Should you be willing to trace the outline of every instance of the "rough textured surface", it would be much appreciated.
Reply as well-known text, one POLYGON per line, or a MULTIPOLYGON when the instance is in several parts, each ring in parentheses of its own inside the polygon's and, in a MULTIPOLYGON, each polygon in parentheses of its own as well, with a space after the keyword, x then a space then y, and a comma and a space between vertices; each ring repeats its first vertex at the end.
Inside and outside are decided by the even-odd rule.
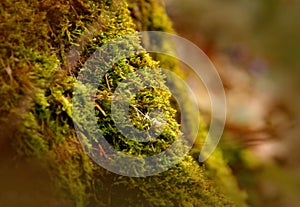
MULTIPOLYGON (((130 1, 128 10, 126 2, 115 0, 92 1, 88 0, 72 0, 46 1, 30 0, 14 1, 2 0, 0 10, 0 46, 0 101, 0 128, 2 132, 0 143, 1 159, 1 183, 0 200, 8 206, 39 206, 43 202, 47 202, 48 206, 188 206, 230 206, 235 205, 231 198, 225 195, 222 188, 218 188, 204 166, 200 166, 191 156, 187 156, 177 165, 168 171, 158 175, 144 178, 132 178, 115 175, 96 165, 83 151, 74 131, 72 119, 72 90, 78 70, 83 62, 99 47, 113 38, 132 33, 138 30, 151 30, 172 31, 170 23, 164 13, 163 8, 155 1, 130 1), (67 55, 72 46, 79 48, 82 53, 79 60, 71 63, 67 55), (82 34, 91 32, 89 38, 81 40, 82 34), (25 182, 12 182, 16 176, 25 182), (37 193, 40 199, 29 199, 37 193), (79 40, 85 44, 78 45, 79 40), (21 200, 12 201, 15 197, 21 200), (95 28, 95 22, 99 22, 95 28)), ((145 53, 140 56, 132 57, 115 65, 108 75, 108 80, 111 85, 109 90, 105 81, 100 82, 99 91, 103 98, 96 101, 107 112, 108 118, 96 112, 99 119, 99 125, 113 145, 128 153, 137 154, 150 154, 152 148, 146 145, 131 148, 130 143, 117 133, 116 129, 108 127, 111 120, 108 107, 110 90, 128 73, 144 66, 155 67, 158 63, 145 53)), ((164 132, 157 147, 161 150, 165 148, 171 143, 178 128, 173 109, 169 100, 163 98, 165 94, 153 94, 154 101, 145 110, 149 110, 157 103, 170 112, 169 121, 171 127, 164 132)), ((227 169, 221 160, 219 167, 227 169)), ((144 127, 144 125, 137 120, 137 126, 144 127)))

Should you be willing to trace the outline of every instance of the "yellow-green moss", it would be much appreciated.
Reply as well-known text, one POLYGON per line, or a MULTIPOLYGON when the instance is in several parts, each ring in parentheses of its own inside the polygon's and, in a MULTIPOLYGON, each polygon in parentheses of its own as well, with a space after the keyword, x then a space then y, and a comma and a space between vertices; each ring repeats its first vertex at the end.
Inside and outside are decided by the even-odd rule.
MULTIPOLYGON (((0 122, 1 127, 10 125, 8 117, 18 115, 18 121, 13 128, 14 132, 2 137, 12 143, 17 157, 38 158, 45 170, 48 170, 52 179, 58 188, 58 195, 71 202, 71 206, 216 206, 233 205, 232 201, 228 199, 206 174, 205 168, 200 166, 191 156, 187 156, 184 160, 171 169, 159 175, 143 178, 135 178, 125 177, 113 174, 98 166, 86 155, 81 146, 74 131, 71 112, 72 108, 72 92, 78 71, 87 58, 99 47, 114 38, 133 33, 138 29, 171 31, 171 25, 164 13, 164 9, 154 1, 137 1, 130 5, 131 13, 127 8, 127 4, 120 0, 104 0, 100 1, 82 0, 48 0, 44 1, 32 0, 26 0, 17 1, 3 0, 0 4, 0 28, 1 32, 0 37, 0 97, 1 101, 0 110, 1 115, 0 122), (67 54, 72 46, 76 47, 82 54, 75 64, 68 62, 67 54), (89 39, 80 39, 84 33, 93 32, 89 39), (141 20, 137 27, 132 18, 136 16, 141 20), (140 8, 142 14, 137 14, 132 5, 140 8), (100 25, 95 31, 91 28, 98 21, 100 25), (80 40, 85 42, 80 45, 80 40)), ((152 149, 146 146, 135 145, 132 149, 130 142, 124 139, 114 128, 108 124, 112 122, 109 112, 108 103, 110 103, 109 96, 102 96, 107 98, 97 101, 103 108, 109 116, 105 118, 98 114, 100 127, 115 146, 128 152, 149 154, 152 149)), ((147 53, 132 57, 115 65, 113 70, 109 71, 108 78, 112 88, 125 76, 132 71, 145 66, 152 67, 158 64, 147 53)), ((143 110, 150 110, 152 104, 161 104, 169 113, 168 119, 172 126, 160 137, 166 148, 173 140, 173 133, 179 129, 169 99, 164 99, 164 94, 152 95, 156 101, 149 103, 149 108, 143 110)), ((110 89, 104 86, 106 82, 100 82, 98 94, 111 93, 110 89)))
MULTIPOLYGON (((155 0, 127 0, 129 3, 129 8, 134 21, 139 29, 144 31, 148 31, 157 30, 172 33, 177 33, 172 29, 172 24, 167 15, 165 9, 163 5, 163 1, 155 0)), ((230 168, 226 164, 223 158, 221 149, 217 148, 210 158, 204 163, 207 164, 209 173, 208 172, 209 177, 213 179, 223 190, 226 195, 231 198, 237 206, 241 206, 245 205, 245 201, 247 197, 245 192, 241 192, 238 186, 237 182, 231 172, 230 168)), ((178 60, 168 56, 160 54, 151 54, 151 57, 158 61, 161 67, 171 70, 184 79, 187 79, 188 71, 183 72, 180 68, 178 60)), ((203 144, 205 140, 204 139, 207 133, 205 124, 201 123, 199 132, 196 141, 190 154, 196 159, 197 159, 203 144)), ((170 48, 170 44, 166 42, 162 42, 159 49, 168 50, 174 50, 174 48, 170 48)), ((171 83, 173 87, 177 89, 179 92, 181 96, 185 93, 180 93, 180 88, 176 87, 176 83, 171 83)), ((187 113, 195 113, 191 111, 187 113)))

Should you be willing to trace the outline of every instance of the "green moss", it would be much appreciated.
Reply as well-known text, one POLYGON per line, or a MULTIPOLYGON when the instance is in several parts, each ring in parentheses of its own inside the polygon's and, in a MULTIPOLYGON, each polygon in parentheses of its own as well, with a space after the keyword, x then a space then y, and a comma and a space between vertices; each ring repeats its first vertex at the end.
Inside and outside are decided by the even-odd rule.
MULTIPOLYGON (((49 172, 58 189, 57 195, 71 202, 73 206, 216 206, 233 205, 233 201, 229 200, 205 173, 206 169, 202 167, 190 156, 186 156, 183 161, 171 169, 161 174, 144 178, 133 178, 116 175, 98 166, 87 156, 78 140, 73 126, 72 113, 72 93, 77 74, 88 57, 102 45, 115 38, 144 29, 167 31, 172 31, 171 26, 162 8, 153 1, 137 1, 130 5, 131 13, 123 1, 113 0, 100 1, 80 0, 39 1, 35 0, 18 1, 2 0, 0 10, 1 23, 0 48, 0 83, 1 115, 0 122, 1 128, 12 124, 8 123, 9 117, 15 116, 19 119, 12 129, 14 133, 0 139, 7 139, 13 145, 16 156, 29 159, 37 158, 41 161, 41 165, 49 172), (81 57, 70 62, 69 52, 72 47, 81 52, 81 57), (133 5, 138 6, 142 14, 136 14, 133 5), (139 21, 141 26, 134 24, 132 16, 139 21)), ((169 99, 171 95, 168 91, 153 93, 153 89, 146 90, 139 93, 131 103, 144 113, 151 111, 154 107, 158 106, 167 112, 168 126, 156 143, 143 144, 126 140, 116 129, 113 124, 110 112, 111 94, 121 80, 131 72, 144 67, 154 68, 160 64, 146 53, 120 60, 108 73, 107 80, 101 80, 97 93, 100 97, 96 101, 106 113, 96 111, 99 126, 108 140, 118 149, 133 155, 148 155, 153 153, 152 144, 156 150, 155 153, 160 152, 171 144, 179 131, 175 116, 175 111, 169 99)), ((145 128, 150 123, 142 121, 131 107, 132 118, 138 128, 145 128)), ((164 84, 164 79, 159 70, 152 69, 157 73, 159 83, 164 84)), ((168 60, 164 59, 163 63, 168 65, 168 60)))
MULTIPOLYGON (((175 33, 161 1, 153 0, 144 1, 142 0, 128 0, 129 4, 129 9, 132 11, 131 14, 137 26, 140 30, 147 31, 157 30, 171 33, 175 33)), ((245 191, 241 193, 237 183, 229 168, 223 158, 222 151, 218 148, 205 163, 207 164, 209 173, 207 173, 209 177, 213 179, 222 189, 225 194, 234 201, 235 205, 240 206, 245 205, 246 196, 245 191)), ((178 60, 166 55, 158 54, 151 54, 151 57, 158 61, 161 67, 168 69, 174 72, 182 78, 186 80, 188 71, 184 73, 180 68, 178 60)), ((190 154, 197 160, 207 133, 206 125, 201 122, 197 139, 190 154)), ((161 44, 157 44, 160 50, 169 51, 175 50, 171 45, 166 42, 161 42, 161 44)), ((173 82, 168 84, 177 89, 176 90, 182 97, 183 93, 177 84, 173 82)), ((192 124, 193 124, 193 120, 187 120, 192 124)), ((185 113, 194 113, 192 110, 185 113)))
POLYGON ((162 0, 127 0, 129 7, 128 7, 131 12, 131 15, 137 28, 137 30, 142 31, 153 31, 174 32, 172 25, 172 24, 167 15, 165 9, 163 5, 164 4, 162 0))

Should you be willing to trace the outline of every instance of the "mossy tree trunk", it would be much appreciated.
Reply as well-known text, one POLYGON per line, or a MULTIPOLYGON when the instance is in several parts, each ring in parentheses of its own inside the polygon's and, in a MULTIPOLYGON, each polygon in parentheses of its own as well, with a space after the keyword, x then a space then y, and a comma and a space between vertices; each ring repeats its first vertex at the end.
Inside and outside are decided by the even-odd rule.
MULTIPOLYGON (((158 175, 142 178, 133 178, 116 175, 96 165, 84 152, 77 138, 72 121, 72 91, 79 69, 89 56, 98 48, 105 43, 115 38, 141 30, 156 30, 172 32, 171 24, 164 12, 162 5, 154 0, 147 1, 141 0, 125 2, 121 0, 102 0, 98 1, 86 0, 47 0, 43 1, 33 0, 24 0, 18 1, 2 0, 0 9, 1 28, 0 41, 0 88, 1 112, 0 127, 2 133, 0 141, 1 163, 0 179, 1 185, 0 198, 6 206, 22 205, 26 206, 39 206, 46 202, 50 206, 215 206, 234 205, 233 201, 224 194, 207 174, 204 166, 200 166, 189 154, 172 169, 158 175), (70 63, 68 54, 71 47, 80 47, 81 53, 75 64, 70 63), (83 35, 90 32, 92 35, 80 46, 76 45, 83 35), (9 197, 18 197, 18 193, 22 195, 20 200, 12 201, 9 197), (96 29, 90 27, 98 22, 96 29), (32 195, 40 198, 33 200, 32 195)), ((115 66, 114 70, 110 71, 108 76, 110 83, 117 85, 124 75, 141 67, 152 67, 158 64, 147 53, 115 66)), ((106 111, 109 120, 98 114, 100 120, 99 125, 106 130, 106 138, 127 148, 127 142, 104 124, 112 122, 109 111, 105 103, 110 101, 108 97, 96 101, 106 111)), ((178 131, 175 115, 169 117, 172 126, 169 131, 178 131)), ((167 110, 174 111, 168 99, 164 99, 162 103, 167 110)), ((172 133, 166 133, 162 139, 167 143, 172 141, 172 133)), ((109 93, 108 89, 100 84, 98 93, 109 93)), ((222 161, 220 166, 227 168, 222 161)))

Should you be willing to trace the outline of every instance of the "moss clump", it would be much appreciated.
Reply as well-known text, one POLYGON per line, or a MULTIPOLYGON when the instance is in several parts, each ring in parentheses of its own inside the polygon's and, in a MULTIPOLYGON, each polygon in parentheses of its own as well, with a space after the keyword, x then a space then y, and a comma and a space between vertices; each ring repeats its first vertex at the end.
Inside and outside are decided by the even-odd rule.
MULTIPOLYGON (((133 13, 129 11, 125 2, 116 0, 93 1, 89 0, 65 0, 53 1, 23 0, 15 2, 7 0, 2 0, 0 8, 1 28, 0 43, 0 94, 1 102, 0 111, 1 115, 0 126, 8 131, 1 137, 0 148, 6 148, 8 144, 13 146, 11 154, 15 154, 17 160, 28 160, 37 159, 42 163, 41 167, 49 172, 51 179, 57 187, 57 196, 67 200, 70 206, 216 206, 233 205, 233 201, 229 200, 205 173, 205 168, 200 166, 189 156, 185 157, 180 163, 171 169, 161 174, 144 178, 135 178, 125 177, 113 174, 95 164, 84 152, 78 140, 73 126, 72 113, 72 94, 77 75, 89 56, 104 44, 117 37, 135 32, 137 27, 132 20, 133 13), (70 52, 72 47, 81 52, 81 56, 71 59, 70 52)), ((154 68, 158 64, 147 53, 120 60, 108 73, 107 80, 100 80, 96 102, 105 112, 95 112, 98 118, 98 123, 106 138, 117 149, 136 155, 148 155, 153 153, 153 148, 148 144, 144 145, 128 141, 118 133, 112 122, 109 106, 111 99, 110 95, 119 82, 129 73, 144 67, 154 68)), ((152 94, 150 89, 138 94, 131 103, 145 113, 158 105, 168 112, 168 120, 170 127, 166 129, 154 147, 158 152, 169 146, 174 140, 174 133, 179 133, 178 125, 175 119, 175 112, 170 103, 169 92, 152 94)), ((164 16, 158 21, 153 19, 149 13, 145 13, 145 18, 141 25, 153 25, 153 29, 165 31, 163 25, 158 26, 164 22, 170 29, 170 24, 164 16)), ((150 123, 144 122, 134 115, 132 107, 132 117, 137 127, 144 128, 150 123)), ((154 9, 140 1, 134 3, 147 10, 154 9)), ((155 11, 163 11, 161 7, 157 7, 155 11)), ((163 77, 159 77, 159 81, 164 84, 163 77)))
MULTIPOLYGON (((162 1, 154 0, 128 0, 132 17, 139 30, 146 31, 157 31, 157 30, 171 33, 175 33, 172 27, 172 24, 168 18, 162 1)), ((214 182, 221 186, 223 192, 232 200, 236 206, 244 206, 247 195, 239 189, 237 182, 231 172, 230 168, 227 166, 220 149, 216 149, 209 159, 205 162, 207 166, 208 176, 214 180, 214 182)), ((160 54, 151 54, 151 57, 159 62, 161 67, 171 70, 187 81, 186 70, 185 74, 180 67, 178 60, 168 56, 160 54)), ((190 154, 197 160, 207 132, 205 124, 201 123, 197 139, 190 154)), ((175 50, 166 42, 162 42, 160 45, 156 43, 160 48, 159 49, 166 51, 170 51, 175 50)), ((172 82, 171 85, 179 92, 181 96, 184 95, 176 82, 172 82)), ((195 113, 192 111, 188 111, 185 113, 195 113)), ((194 120, 187 120, 192 124, 194 120)))

